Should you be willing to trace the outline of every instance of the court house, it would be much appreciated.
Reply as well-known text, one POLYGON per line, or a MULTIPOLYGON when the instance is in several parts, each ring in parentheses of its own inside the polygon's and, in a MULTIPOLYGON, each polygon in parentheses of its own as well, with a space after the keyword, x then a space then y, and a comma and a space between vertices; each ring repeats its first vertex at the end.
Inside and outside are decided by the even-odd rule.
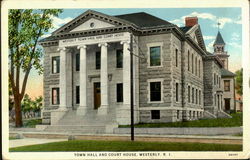
MULTIPOLYGON (((228 56, 224 49, 225 44, 219 31, 214 46, 216 52, 212 53, 207 52, 197 17, 186 17, 185 26, 181 27, 144 12, 112 16, 91 10, 88 10, 52 33, 52 35, 40 41, 44 49, 44 100, 43 123, 51 125, 55 130, 69 126, 78 126, 79 130, 84 127, 95 132, 111 132, 112 128, 122 125, 130 124, 131 82, 130 76, 131 74, 130 61, 132 57, 134 62, 133 68, 134 100, 134 109, 135 123, 151 123, 185 121, 207 118, 230 117, 226 112, 234 109, 234 74, 228 71, 228 56), (133 57, 130 56, 130 45, 131 41, 133 45, 133 57)), ((53 129, 48 126, 47 130, 53 129)))

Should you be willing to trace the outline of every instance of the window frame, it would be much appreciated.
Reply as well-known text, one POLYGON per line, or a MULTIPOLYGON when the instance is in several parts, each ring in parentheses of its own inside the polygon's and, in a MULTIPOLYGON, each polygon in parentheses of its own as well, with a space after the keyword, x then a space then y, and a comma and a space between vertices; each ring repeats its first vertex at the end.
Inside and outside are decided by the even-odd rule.
POLYGON ((226 92, 230 92, 231 91, 231 87, 230 86, 231 80, 224 80, 224 91, 226 92), (228 88, 227 90, 226 88, 226 81, 229 85, 227 86, 228 88))
POLYGON ((161 118, 160 110, 151 110, 151 117, 152 121, 154 119, 159 119, 161 118), (157 115, 156 113, 157 117, 155 117, 157 118, 153 117, 153 112, 159 112, 157 115))
POLYGON ((148 102, 149 103, 163 103, 163 81, 165 81, 161 78, 157 79, 149 79, 147 80, 148 84, 147 91, 148 89, 148 96, 147 94, 148 102), (161 91, 160 92, 161 96, 161 100, 159 101, 151 101, 151 90, 150 83, 152 83, 153 82, 160 82, 161 88, 160 87, 161 91))
POLYGON ((118 69, 123 68, 123 49, 117 49, 116 52, 116 68, 120 68, 118 69), (122 54, 121 55, 121 66, 118 66, 118 53, 122 54), (122 52, 117 52, 120 51, 122 52))
POLYGON ((60 72, 60 56, 58 55, 54 56, 51 56, 51 74, 56 75, 54 74, 59 74, 60 72), (58 67, 58 70, 56 69, 57 71, 58 72, 54 72, 54 58, 56 61, 56 68, 58 67), (56 59, 57 58, 59 59, 56 59))
POLYGON ((123 83, 116 83, 116 102, 118 103, 122 103, 124 101, 123 90, 123 83), (121 89, 120 93, 121 91, 120 95, 121 93, 121 99, 120 97, 118 101, 118 97, 119 93, 118 95, 118 89, 119 89, 118 85, 121 85, 121 89))
POLYGON ((147 61, 148 65, 147 63, 148 68, 153 68, 162 67, 163 65, 163 49, 162 45, 163 47, 163 42, 158 42, 154 43, 148 43, 147 46, 147 56, 148 56, 147 61), (160 47, 160 65, 155 66, 151 66, 151 65, 150 61, 151 63, 150 52, 150 48, 151 48, 154 47, 160 47))
POLYGON ((76 95, 75 104, 80 104, 80 86, 78 84, 75 88, 76 90, 75 97, 76 95))
POLYGON ((57 86, 52 86, 50 91, 51 93, 50 92, 51 98, 50 97, 51 100, 51 105, 54 106, 60 105, 60 88, 57 86), (57 97, 57 103, 54 103, 54 99, 53 92, 55 89, 57 94, 56 97, 57 95, 56 99, 57 97))
POLYGON ((96 70, 100 70, 101 69, 101 52, 100 51, 96 51, 95 54, 95 68, 96 70), (99 65, 97 65, 97 54, 99 54, 100 55, 99 58, 99 65), (98 68, 98 66, 99 66, 99 67, 98 68))
POLYGON ((75 71, 78 71, 76 72, 80 71, 80 53, 76 53, 75 56, 75 71))

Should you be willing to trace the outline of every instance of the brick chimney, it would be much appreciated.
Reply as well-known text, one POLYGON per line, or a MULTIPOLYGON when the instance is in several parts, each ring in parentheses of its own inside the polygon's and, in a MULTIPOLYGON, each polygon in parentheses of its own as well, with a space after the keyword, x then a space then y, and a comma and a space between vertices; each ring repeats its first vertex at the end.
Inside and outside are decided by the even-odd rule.
POLYGON ((198 24, 198 18, 196 17, 186 17, 185 20, 185 26, 187 27, 191 27, 197 24, 198 24))

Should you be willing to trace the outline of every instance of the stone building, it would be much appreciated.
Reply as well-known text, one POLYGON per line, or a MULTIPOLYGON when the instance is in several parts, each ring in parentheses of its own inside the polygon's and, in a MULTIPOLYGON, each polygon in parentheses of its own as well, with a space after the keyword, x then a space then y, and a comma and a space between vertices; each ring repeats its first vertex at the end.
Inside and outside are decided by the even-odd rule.
POLYGON ((97 12, 92 10, 88 10, 70 22, 53 32, 51 36, 40 41, 45 51, 44 58, 44 100, 43 123, 52 125, 59 128, 66 125, 89 126, 93 129, 95 125, 104 127, 106 132, 110 132, 115 126, 120 125, 130 124, 130 114, 131 92, 130 87, 131 83, 130 76, 130 43, 133 42, 134 77, 133 81, 134 87, 134 109, 135 123, 175 122, 176 121, 191 120, 229 116, 223 111, 224 107, 223 99, 224 93, 222 85, 220 81, 224 78, 222 74, 223 62, 216 54, 207 53, 206 49, 197 17, 186 17, 184 27, 179 27, 166 21, 143 12, 121 15, 112 16, 97 12))

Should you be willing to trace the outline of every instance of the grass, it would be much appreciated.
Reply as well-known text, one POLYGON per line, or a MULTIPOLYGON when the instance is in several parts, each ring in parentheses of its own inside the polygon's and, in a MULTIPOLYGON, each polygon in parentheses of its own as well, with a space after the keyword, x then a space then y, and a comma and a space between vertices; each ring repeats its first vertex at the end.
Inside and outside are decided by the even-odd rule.
POLYGON ((42 119, 33 119, 29 120, 24 120, 23 123, 23 127, 28 128, 35 128, 36 125, 41 124, 42 124, 42 119))
MULTIPOLYGON (((243 122, 242 115, 242 113, 235 113, 231 114, 232 118, 226 118, 208 119, 198 120, 183 122, 178 122, 160 123, 149 123, 145 124, 145 123, 136 124, 135 127, 138 128, 150 128, 169 127, 231 127, 242 126, 243 122)), ((121 125, 118 127, 123 128, 127 128, 131 126, 129 125, 121 125)))
POLYGON ((10 148, 10 151, 17 152, 30 152, 35 151, 33 152, 58 151, 242 151, 242 145, 217 144, 194 143, 183 143, 161 142, 142 142, 134 141, 135 142, 128 141, 106 141, 86 140, 71 140, 73 141, 56 142, 44 144, 25 146, 13 148, 10 148))
POLYGON ((243 133, 236 133, 238 134, 234 134, 233 136, 242 137, 243 135, 243 133))
POLYGON ((9 137, 9 140, 15 140, 20 138, 14 137, 9 137))

